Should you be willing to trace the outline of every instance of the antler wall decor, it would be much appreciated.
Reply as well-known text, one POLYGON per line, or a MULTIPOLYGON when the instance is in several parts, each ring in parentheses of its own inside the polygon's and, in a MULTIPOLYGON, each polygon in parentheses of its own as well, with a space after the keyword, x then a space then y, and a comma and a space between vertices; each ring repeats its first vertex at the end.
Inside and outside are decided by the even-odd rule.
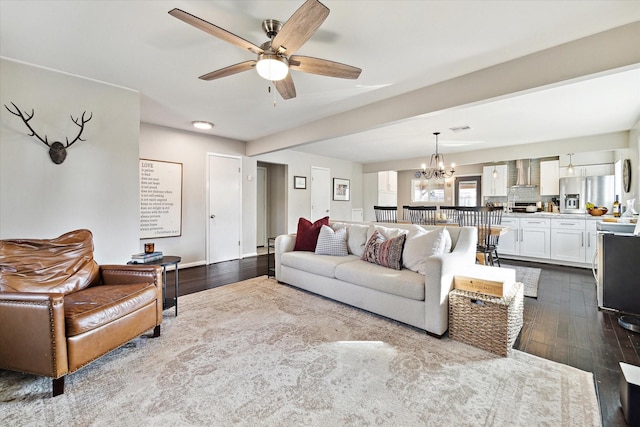
POLYGON ((78 135, 70 142, 68 137, 66 137, 66 144, 56 141, 49 143, 46 134, 44 139, 38 135, 29 123, 29 122, 35 115, 33 108, 30 115, 25 112, 23 113, 12 101, 11 103, 15 109, 15 111, 4 105, 9 112, 21 118, 27 127, 32 133, 28 136, 33 136, 35 137, 49 147, 49 154, 52 161, 56 164, 62 164, 67 155, 66 149, 78 141, 85 141, 81 137, 85 124, 92 119, 92 114, 91 112, 89 118, 85 119, 86 110, 82 115, 82 116, 75 119, 71 116, 72 121, 80 128, 78 135))

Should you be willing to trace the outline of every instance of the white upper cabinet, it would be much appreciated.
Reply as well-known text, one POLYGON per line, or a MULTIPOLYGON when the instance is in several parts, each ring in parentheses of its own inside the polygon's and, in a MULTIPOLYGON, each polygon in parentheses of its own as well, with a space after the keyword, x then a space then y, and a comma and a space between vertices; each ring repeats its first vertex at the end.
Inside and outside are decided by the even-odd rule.
POLYGON ((482 185, 482 197, 499 196, 507 196, 508 190, 507 186, 508 178, 508 169, 507 165, 495 165, 496 176, 494 176, 494 166, 483 166, 482 185))
POLYGON ((559 160, 554 160, 550 161, 540 161, 540 195, 559 195, 559 160))
POLYGON ((610 163, 606 163, 604 164, 595 164, 579 166, 574 166, 574 174, 570 175, 567 170, 567 167, 560 167, 560 177, 579 176, 595 176, 614 175, 614 164, 610 163))
POLYGON ((377 204, 383 206, 397 206, 397 171, 383 171, 378 173, 378 199, 377 204))

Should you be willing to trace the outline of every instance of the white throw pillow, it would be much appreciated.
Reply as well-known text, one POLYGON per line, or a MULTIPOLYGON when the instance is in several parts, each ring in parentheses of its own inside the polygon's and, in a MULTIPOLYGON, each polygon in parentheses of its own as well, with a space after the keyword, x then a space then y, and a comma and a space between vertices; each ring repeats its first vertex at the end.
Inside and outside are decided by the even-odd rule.
POLYGON ((369 228, 369 225, 359 224, 353 224, 336 222, 331 224, 331 226, 335 231, 342 228, 347 230, 347 246, 349 253, 361 257, 364 252, 365 246, 367 242, 367 232, 369 228))
POLYGON ((451 238, 448 229, 444 228, 436 230, 428 230, 422 229, 410 234, 405 243, 403 254, 403 266, 410 270, 425 275, 425 264, 426 260, 429 256, 442 254, 451 249, 451 238), (447 242, 448 241, 449 248, 447 251, 447 242))
MULTIPOLYGON (((387 239, 391 239, 396 238, 403 234, 408 235, 410 234, 409 230, 405 229, 387 227, 373 224, 371 224, 367 231, 367 236, 366 241, 368 242, 375 231, 377 231, 383 236, 387 239)), ((421 229, 421 227, 416 227, 421 229)))
POLYGON ((315 250, 315 254, 319 255, 348 256, 347 243, 347 231, 344 227, 335 231, 330 227, 326 225, 322 225, 319 234, 315 250))
POLYGON ((451 252, 452 248, 452 239, 450 234, 446 228, 444 230, 445 244, 443 253, 447 253, 451 252))

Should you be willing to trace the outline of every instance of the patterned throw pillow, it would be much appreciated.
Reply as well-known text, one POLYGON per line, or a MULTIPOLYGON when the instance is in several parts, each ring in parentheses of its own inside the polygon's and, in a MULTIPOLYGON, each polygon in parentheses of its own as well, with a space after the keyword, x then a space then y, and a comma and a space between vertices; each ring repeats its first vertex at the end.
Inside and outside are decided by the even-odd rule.
POLYGON ((386 239, 380 232, 375 230, 368 241, 361 259, 371 263, 398 270, 402 269, 402 253, 406 235, 402 234, 396 238, 386 239))
POLYGON ((307 251, 314 252, 316 247, 318 236, 322 225, 329 225, 329 215, 312 223, 308 220, 304 218, 299 218, 294 251, 307 251))
POLYGON ((348 256, 347 239, 347 228, 342 228, 335 231, 330 227, 326 225, 323 225, 319 234, 315 251, 315 254, 319 255, 348 256))

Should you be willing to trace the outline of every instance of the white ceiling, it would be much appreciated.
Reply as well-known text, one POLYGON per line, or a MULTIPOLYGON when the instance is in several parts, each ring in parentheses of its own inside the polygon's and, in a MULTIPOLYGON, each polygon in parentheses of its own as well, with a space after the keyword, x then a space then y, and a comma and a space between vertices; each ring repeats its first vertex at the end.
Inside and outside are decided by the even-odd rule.
MULTIPOLYGON (((332 13, 298 54, 328 59, 363 68, 360 78, 354 81, 293 72, 298 97, 285 101, 268 91, 269 83, 250 71, 207 83, 196 77, 225 66, 253 59, 252 55, 169 16, 167 12, 176 6, 259 45, 267 39, 259 26, 266 17, 286 21, 303 1, 215 1, 193 0, 157 1, 16 1, 0 0, 0 56, 138 90, 141 94, 141 118, 144 122, 193 131, 191 120, 209 120, 217 125, 208 134, 250 142, 401 94, 625 24, 640 20, 640 1, 365 1, 323 0, 332 13)), ((366 163, 425 156, 433 151, 433 131, 442 131, 441 151, 447 153, 628 130, 640 117, 640 68, 492 102, 413 118, 375 129, 301 146, 296 149, 366 163), (447 130, 457 125, 471 125, 471 131, 456 134, 447 130)))

